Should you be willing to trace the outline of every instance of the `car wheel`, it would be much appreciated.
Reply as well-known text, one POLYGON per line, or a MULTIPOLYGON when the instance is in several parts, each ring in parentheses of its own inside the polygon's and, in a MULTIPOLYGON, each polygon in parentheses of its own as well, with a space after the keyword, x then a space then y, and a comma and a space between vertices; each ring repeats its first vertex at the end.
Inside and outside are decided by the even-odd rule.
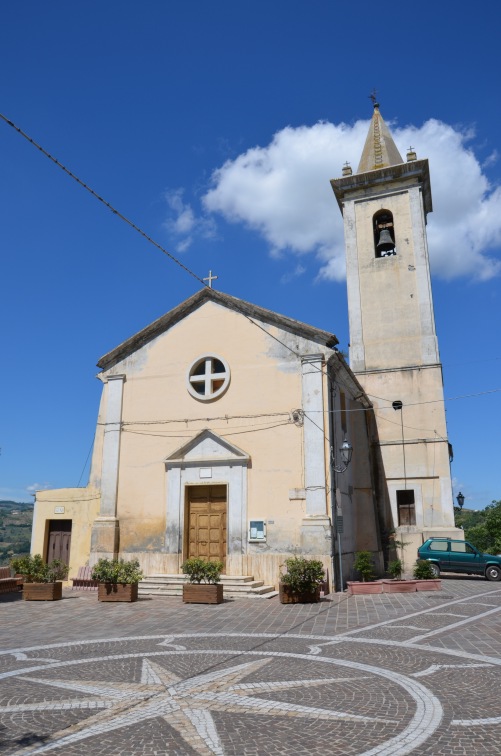
POLYGON ((440 570, 439 566, 435 563, 430 563, 430 565, 433 575, 434 578, 439 578, 440 576, 440 570))
POLYGON ((486 579, 490 581, 497 581, 501 580, 501 568, 495 565, 491 565, 487 567, 485 574, 486 579))

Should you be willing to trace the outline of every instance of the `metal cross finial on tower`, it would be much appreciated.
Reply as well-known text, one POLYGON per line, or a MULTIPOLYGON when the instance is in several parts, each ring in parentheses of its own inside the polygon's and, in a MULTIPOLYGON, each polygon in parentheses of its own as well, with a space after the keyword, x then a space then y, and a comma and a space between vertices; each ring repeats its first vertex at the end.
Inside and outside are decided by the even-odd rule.
POLYGON ((377 90, 374 88, 372 92, 369 96, 369 99, 371 99, 373 103, 374 108, 379 107, 379 104, 377 100, 377 90))
POLYGON ((209 276, 204 278, 203 277, 203 281, 208 281, 208 287, 211 288, 212 288, 212 281, 218 279, 218 276, 213 276, 211 270, 209 270, 209 276))

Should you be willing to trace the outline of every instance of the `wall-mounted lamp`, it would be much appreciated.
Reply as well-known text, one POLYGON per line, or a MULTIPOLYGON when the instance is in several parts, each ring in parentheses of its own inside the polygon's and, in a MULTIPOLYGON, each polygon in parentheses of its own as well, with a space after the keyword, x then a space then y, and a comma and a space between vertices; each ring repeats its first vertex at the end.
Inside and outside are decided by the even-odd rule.
POLYGON ((337 473, 344 473, 350 464, 353 452, 353 448, 346 438, 345 438, 342 445, 339 450, 341 458, 342 465, 337 467, 335 465, 335 461, 333 451, 331 447, 332 462, 333 470, 337 473))

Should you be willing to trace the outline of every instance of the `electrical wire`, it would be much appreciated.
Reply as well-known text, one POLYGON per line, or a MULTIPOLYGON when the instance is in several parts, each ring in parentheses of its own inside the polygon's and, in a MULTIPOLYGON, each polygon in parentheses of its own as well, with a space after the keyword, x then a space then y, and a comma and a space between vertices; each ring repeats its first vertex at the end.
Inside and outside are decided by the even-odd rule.
POLYGON ((168 257, 176 264, 205 287, 207 284, 198 276, 133 222, 115 208, 106 200, 77 176, 63 164, 59 160, 46 150, 13 122, 0 112, 0 118, 2 119, 36 148, 100 202, 149 242, 157 248, 168 257))

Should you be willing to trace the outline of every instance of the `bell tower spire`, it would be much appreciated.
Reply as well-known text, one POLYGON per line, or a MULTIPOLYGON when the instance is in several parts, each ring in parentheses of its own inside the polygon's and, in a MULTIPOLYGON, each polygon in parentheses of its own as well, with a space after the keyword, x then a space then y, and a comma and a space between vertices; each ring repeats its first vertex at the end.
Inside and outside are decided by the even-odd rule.
POLYGON ((357 171, 357 173, 361 173, 403 163, 402 158, 388 128, 381 115, 379 109, 379 104, 376 100, 375 95, 372 95, 374 110, 365 144, 357 171))
POLYGON ((417 160, 415 152, 409 149, 405 163, 372 95, 374 109, 357 173, 330 181, 344 219, 350 337, 350 365, 375 407, 379 438, 393 518, 399 540, 408 543, 408 552, 414 562, 416 548, 430 535, 461 537, 454 527, 452 492, 441 366, 435 327, 425 219, 432 208, 429 166, 426 159, 417 160))

